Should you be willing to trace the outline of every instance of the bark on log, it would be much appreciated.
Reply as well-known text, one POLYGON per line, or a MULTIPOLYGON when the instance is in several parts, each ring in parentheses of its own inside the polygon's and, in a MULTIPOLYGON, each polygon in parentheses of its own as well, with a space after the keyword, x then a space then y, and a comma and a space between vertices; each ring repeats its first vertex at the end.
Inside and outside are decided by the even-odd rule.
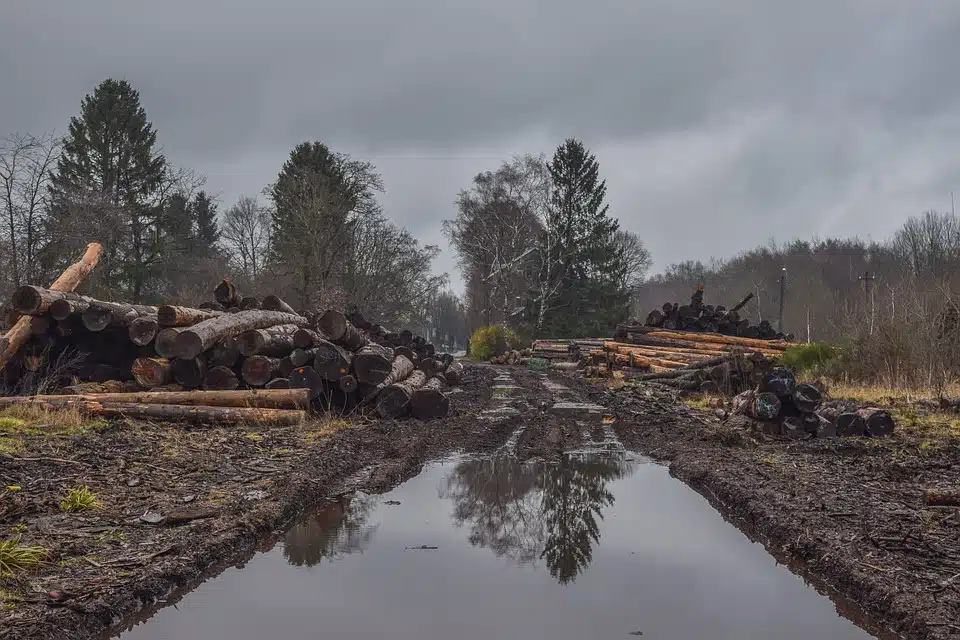
POLYGON ((419 420, 437 419, 445 417, 449 411, 449 398, 442 392, 444 381, 437 377, 432 377, 425 384, 414 392, 410 401, 410 407, 413 417, 419 420))
POLYGON ((358 390, 359 385, 356 379, 353 375, 344 375, 339 380, 339 386, 342 391, 346 393, 352 393, 358 390))
POLYGON ((76 300, 81 302, 87 299, 82 296, 71 291, 59 291, 32 285, 26 285, 18 288, 14 293, 11 300, 11 307, 23 315, 40 315, 48 312, 54 303, 61 300, 67 301, 76 300))
MULTIPOLYGON (((90 243, 80 260, 66 269, 48 289, 55 291, 73 291, 76 287, 98 263, 102 252, 102 246, 96 243, 90 243)), ((23 316, 3 337, 0 353, 0 370, 2 370, 10 360, 28 340, 30 335, 30 323, 29 318, 23 316)))
POLYGON ((265 310, 276 311, 297 315, 297 312, 289 305, 276 295, 268 295, 263 300, 261 308, 265 310))
POLYGON ((392 369, 393 355, 390 349, 374 344, 368 344, 356 353, 353 359, 353 366, 354 374, 359 383, 377 386, 389 376, 392 369))
POLYGON ((784 367, 777 367, 763 376, 759 391, 773 393, 782 398, 791 397, 796 387, 796 378, 793 372, 784 367))
POLYGON ((314 397, 323 392, 326 388, 324 380, 316 371, 313 367, 307 366, 295 368, 289 378, 290 384, 292 388, 302 388, 309 389, 314 397))
MULTIPOLYGON (((289 409, 309 409, 310 398, 308 390, 253 390, 231 391, 145 391, 123 392, 100 392, 88 391, 70 396, 76 399, 95 402, 112 402, 192 406, 231 407, 243 408, 247 407, 289 409)), ((63 398, 63 394, 30 396, 26 397, 38 401, 58 400, 63 398)), ((7 406, 18 403, 22 397, 0 397, 0 406, 7 406)))
POLYGON ((172 374, 171 361, 165 358, 137 358, 134 362, 131 371, 134 378, 142 387, 149 389, 170 383, 172 379, 172 374))
POLYGON ((130 324, 128 333, 131 341, 138 346, 143 346, 147 345, 154 340, 159 330, 159 325, 157 319, 149 316, 145 316, 136 319, 130 324))
POLYGON ((361 332, 349 322, 343 313, 333 310, 327 310, 318 321, 318 327, 331 341, 341 345, 351 351, 358 351, 367 344, 367 340, 363 333, 361 332))
POLYGON ((306 349, 315 346, 326 338, 318 332, 308 328, 299 328, 294 334, 293 339, 294 345, 299 348, 306 349))
POLYGON ((402 355, 408 358, 412 363, 416 364, 419 360, 419 358, 413 349, 408 346, 399 346, 394 349, 394 357, 402 355))
POLYGON ((263 329, 256 329, 244 332, 237 336, 236 343, 238 352, 243 356, 264 355, 279 357, 289 354, 295 348, 293 336, 300 326, 294 324, 282 324, 263 329))
POLYGON ((36 336, 45 334, 49 332, 51 328, 53 320, 46 316, 32 316, 30 322, 30 334, 36 336))
POLYGON ((190 359, 177 359, 173 361, 171 366, 174 379, 177 383, 188 389, 195 389, 202 386, 206 374, 207 366, 205 359, 201 357, 190 359))
POLYGON ((701 342, 749 347, 779 351, 784 351, 790 346, 788 342, 780 341, 755 339, 731 336, 726 336, 721 334, 693 332, 675 331, 646 327, 631 326, 629 332, 645 334, 654 337, 678 340, 693 340, 701 342))
POLYGON ((778 415, 781 408, 781 401, 775 394, 769 393, 758 393, 751 390, 739 394, 733 398, 732 405, 732 413, 741 414, 759 420, 774 420, 778 415))
POLYGON ((303 325, 307 323, 306 318, 274 311, 252 310, 229 314, 225 314, 202 322, 185 329, 177 337, 177 357, 188 358, 195 357, 212 346, 220 339, 238 335, 246 331, 284 324, 294 324, 303 325))
POLYGON ((217 302, 225 307, 231 307, 239 305, 241 297, 234 284, 227 279, 223 279, 214 290, 214 295, 217 302))
POLYGON ((340 346, 324 340, 317 344, 314 359, 313 366, 317 373, 325 380, 333 382, 339 380, 350 372, 353 364, 354 355, 340 346))
POLYGON ((800 416, 787 416, 781 421, 782 434, 790 439, 805 439, 810 435, 809 430, 809 426, 806 420, 800 416))
POLYGON ((223 366, 217 366, 209 369, 206 374, 203 385, 204 389, 211 390, 233 390, 239 387, 240 381, 237 375, 231 368, 223 366))
POLYGON ((854 411, 849 413, 842 413, 837 416, 836 423, 836 427, 837 435, 843 437, 864 436, 866 427, 863 417, 854 411))
POLYGON ((16 403, 43 407, 51 410, 76 408, 89 415, 161 420, 173 422, 208 423, 245 423, 291 425, 299 424, 307 416, 303 410, 201 406, 189 406, 165 404, 148 404, 117 402, 104 402, 79 399, 72 396, 54 396, 49 400, 34 400, 29 397, 18 397, 16 403))
MULTIPOLYGON (((284 377, 278 377, 280 378, 275 378, 266 384, 264 388, 268 390, 281 390, 292 389, 288 378, 284 377)), ((308 392, 308 396, 309 394, 309 390, 305 390, 308 392)))
POLYGON ((295 367, 305 366, 314 362, 318 349, 314 348, 313 349, 295 348, 288 356, 291 363, 295 367))
POLYGON ((266 356, 257 355, 246 358, 243 362, 241 370, 242 377, 245 382, 253 386, 262 386, 266 384, 275 377, 279 377, 279 359, 266 356))
POLYGON ((239 307, 243 310, 256 310, 261 308, 261 304, 259 299, 255 297, 250 296, 248 297, 243 297, 240 302, 239 307))
POLYGON ((895 428, 895 424, 890 413, 884 409, 874 408, 865 408, 857 411, 857 415, 863 419, 865 427, 865 434, 872 437, 883 437, 891 435, 895 428))
POLYGON ((740 311, 749 301, 753 299, 755 293, 749 293, 747 296, 731 309, 728 313, 732 314, 740 311))
POLYGON ((157 332, 154 342, 154 350, 160 357, 167 358, 174 358, 176 355, 176 341, 179 334, 184 328, 170 327, 157 332))
MULTIPOLYGON (((424 372, 412 369, 412 363, 410 363, 411 374, 400 382, 395 382, 384 387, 377 396, 376 405, 376 410, 379 416, 385 418, 397 418, 406 415, 410 410, 410 401, 415 391, 426 383, 427 377, 424 372)), ((404 356, 400 356, 396 359, 411 362, 404 356)))
POLYGON ((208 301, 201 303, 198 307, 198 309, 203 310, 220 311, 225 313, 226 309, 223 305, 218 302, 214 301, 208 301))
POLYGON ((464 371, 464 367, 462 363, 458 361, 455 361, 448 367, 444 373, 446 383, 451 386, 458 386, 461 382, 464 371))
POLYGON ((240 355, 237 349, 236 339, 232 337, 228 337, 218 341, 209 351, 208 363, 210 367, 216 366, 235 367, 240 358, 240 355))
POLYGON ((157 320, 160 325, 166 327, 177 327, 190 326, 209 319, 223 315, 223 311, 219 311, 204 309, 199 309, 170 305, 159 306, 157 312, 157 320))
POLYGON ((815 387, 809 384, 798 384, 795 388, 793 394, 793 402, 797 409, 805 413, 812 413, 818 410, 822 402, 822 393, 815 387))
POLYGON ((422 371, 427 375, 428 379, 436 375, 442 375, 446 368, 446 367, 442 361, 436 358, 422 358, 417 364, 417 368, 422 371))
POLYGON ((960 489, 931 489, 924 492, 924 503, 928 506, 960 507, 960 489))
POLYGON ((285 357, 281 358, 278 367, 278 376, 285 378, 289 378, 292 373, 297 367, 294 365, 289 355, 285 357))
MULTIPOLYGON (((75 395, 116 393, 135 392, 139 392, 142 388, 134 381, 129 381, 109 380, 101 383, 91 382, 81 383, 60 388, 56 395, 75 395)), ((178 388, 177 391, 182 390, 178 388)))
POLYGON ((91 332, 101 332, 109 326, 123 326, 127 327, 135 320, 140 317, 156 317, 157 309, 151 306, 97 301, 91 301, 88 309, 82 313, 83 324, 91 332))

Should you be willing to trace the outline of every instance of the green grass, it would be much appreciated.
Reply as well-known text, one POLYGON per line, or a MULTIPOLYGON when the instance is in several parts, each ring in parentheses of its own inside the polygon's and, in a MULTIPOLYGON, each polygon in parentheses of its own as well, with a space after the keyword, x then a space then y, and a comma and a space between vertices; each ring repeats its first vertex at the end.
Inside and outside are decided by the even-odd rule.
POLYGON ((779 358, 779 363, 792 369, 801 376, 808 376, 819 375, 828 373, 831 367, 837 363, 841 353, 836 347, 823 343, 814 342, 807 344, 798 344, 787 349, 779 358))
POLYGON ((97 499, 96 495, 86 486, 81 486, 69 490, 65 499, 61 501, 60 506, 61 510, 67 512, 76 512, 90 510, 103 506, 97 499))
POLYGON ((21 544, 21 537, 17 535, 6 540, 0 541, 0 577, 12 577, 21 572, 29 570, 39 565, 47 555, 48 551, 41 547, 32 547, 21 544))

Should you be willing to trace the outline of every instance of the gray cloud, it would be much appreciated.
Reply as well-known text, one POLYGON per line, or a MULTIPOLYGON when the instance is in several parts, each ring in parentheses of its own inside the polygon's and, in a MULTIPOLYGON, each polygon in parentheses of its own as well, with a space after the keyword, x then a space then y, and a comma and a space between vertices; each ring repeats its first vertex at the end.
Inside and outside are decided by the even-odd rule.
MULTIPOLYGON (((453 214, 453 198, 477 171, 492 168, 515 153, 549 151, 566 136, 579 136, 596 152, 608 181, 612 213, 645 237, 659 266, 681 259, 727 255, 769 239, 818 234, 888 235, 908 214, 947 204, 960 173, 954 154, 960 140, 960 90, 952 69, 959 52, 960 5, 929 0, 822 0, 803 3, 762 0, 647 0, 643 2, 548 0, 263 1, 71 2, 36 1, 5 4, 0 18, 0 132, 64 130, 81 97, 107 76, 125 77, 136 85, 170 159, 208 174, 208 186, 231 202, 241 193, 255 194, 274 177, 291 145, 305 139, 323 139, 336 149, 374 160, 385 176, 387 211, 427 242, 442 243, 438 223, 453 214)), ((447 251, 436 266, 452 271, 454 261, 447 251)))

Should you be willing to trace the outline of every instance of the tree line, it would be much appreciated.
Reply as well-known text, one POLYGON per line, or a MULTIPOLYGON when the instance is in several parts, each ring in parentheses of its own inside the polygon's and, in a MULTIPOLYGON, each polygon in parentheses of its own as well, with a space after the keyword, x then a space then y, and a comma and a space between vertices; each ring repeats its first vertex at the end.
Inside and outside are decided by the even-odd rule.
POLYGON ((447 277, 432 274, 431 264, 439 248, 423 244, 388 218, 377 199, 385 187, 375 167, 313 140, 296 145, 262 199, 248 194, 226 208, 204 188, 206 178, 187 168, 176 167, 165 157, 137 90, 125 80, 106 79, 81 101, 79 114, 70 120, 66 136, 13 134, 0 141, 0 204, 4 221, 0 233, 0 268, 8 290, 21 285, 49 281, 94 238, 105 246, 105 255, 86 287, 92 296, 138 303, 198 303, 208 298, 212 283, 227 275, 251 295, 278 294, 303 310, 330 307, 360 311, 388 326, 401 324, 439 335, 452 346, 464 344, 466 328, 457 316, 460 301, 448 290, 447 277))

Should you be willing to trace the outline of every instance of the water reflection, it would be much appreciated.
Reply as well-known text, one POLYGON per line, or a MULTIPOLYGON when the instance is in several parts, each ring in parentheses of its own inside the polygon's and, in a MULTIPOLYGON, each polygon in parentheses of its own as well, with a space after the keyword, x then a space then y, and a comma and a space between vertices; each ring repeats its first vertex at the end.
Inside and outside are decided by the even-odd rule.
POLYGON ((558 463, 537 462, 523 463, 511 457, 469 460, 459 463, 446 478, 446 486, 440 493, 454 502, 453 518, 457 526, 470 528, 468 538, 472 545, 490 548, 497 556, 509 558, 522 565, 535 565, 540 560, 544 561, 551 575, 561 584, 570 584, 591 563, 594 545, 601 539, 597 520, 603 517, 602 510, 614 504, 614 496, 607 488, 607 482, 630 475, 633 471, 632 465, 620 456, 598 455, 592 456, 565 457, 558 463))
POLYGON ((342 556, 366 549, 379 525, 371 526, 367 524, 370 515, 378 501, 376 497, 360 493, 343 496, 312 514, 309 518, 294 526, 286 533, 283 544, 283 555, 291 565, 313 567, 325 558, 332 562, 342 556))

